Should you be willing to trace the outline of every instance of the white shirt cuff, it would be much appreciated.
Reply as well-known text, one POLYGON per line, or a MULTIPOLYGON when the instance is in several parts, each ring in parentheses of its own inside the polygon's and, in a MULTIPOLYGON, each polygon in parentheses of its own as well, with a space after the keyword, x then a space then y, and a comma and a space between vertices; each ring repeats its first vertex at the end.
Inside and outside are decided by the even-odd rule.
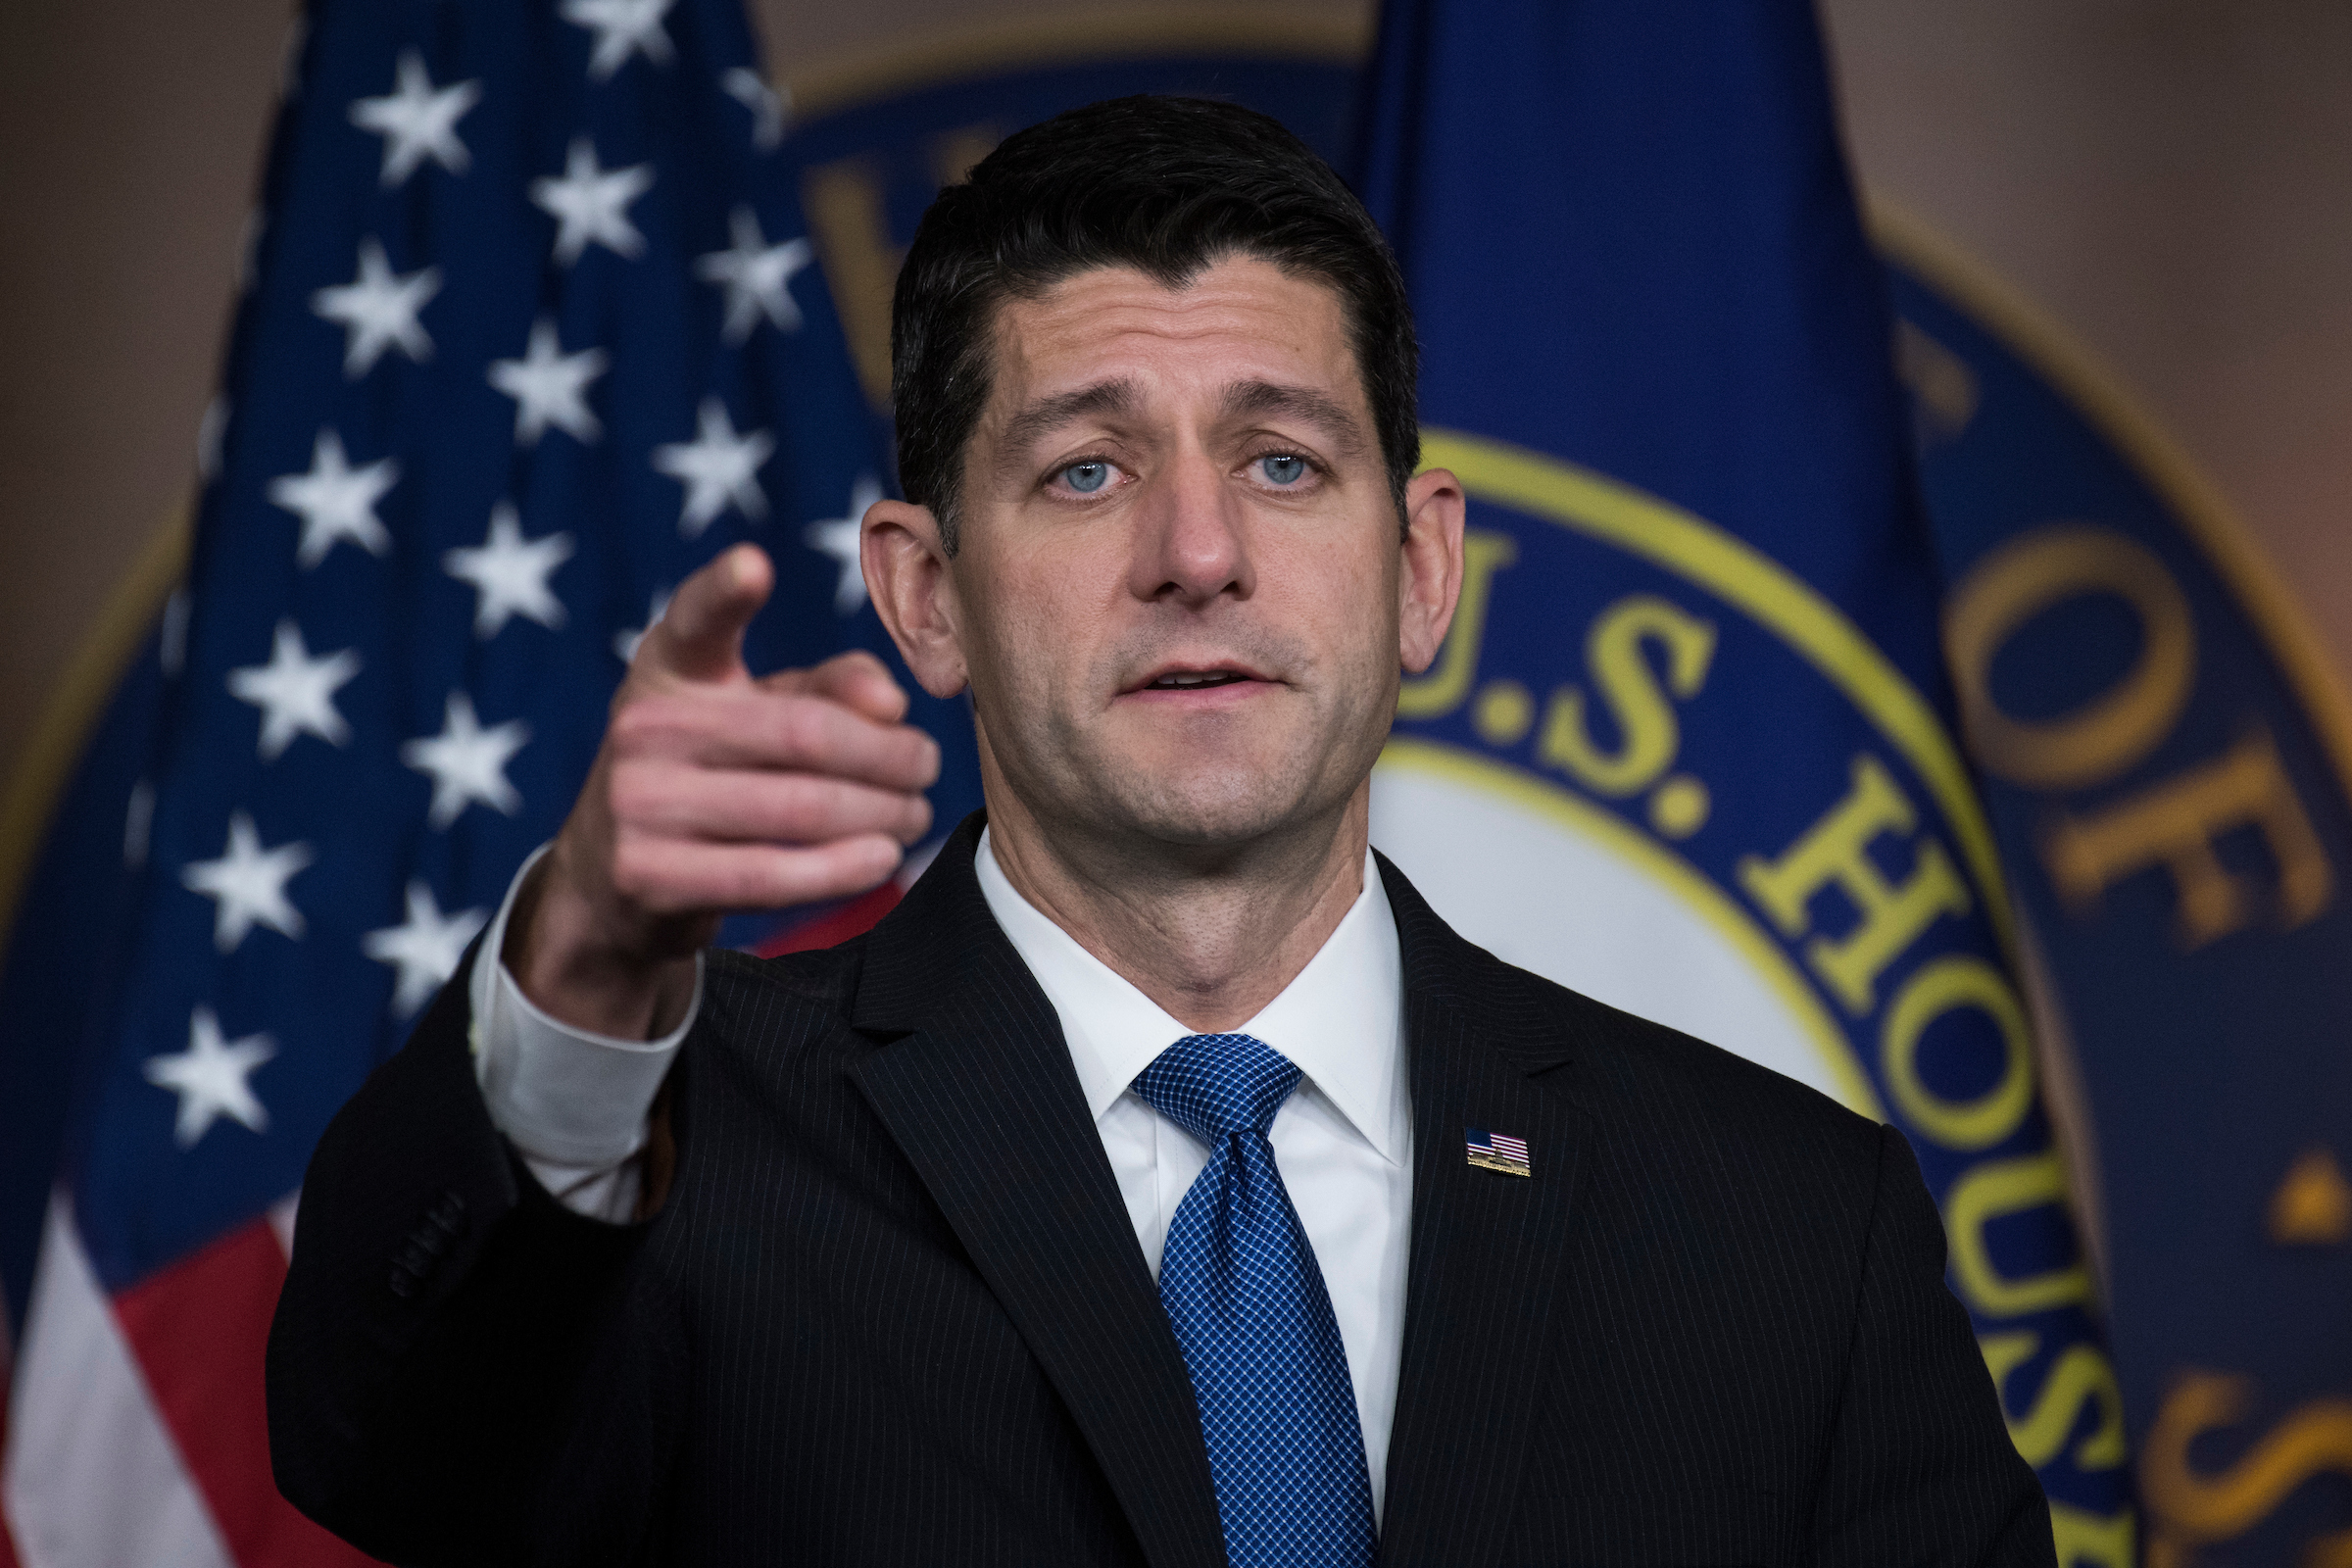
POLYGON ((567 1207, 595 1218, 625 1222, 634 1211, 639 1184, 635 1158, 649 1138, 649 1110, 676 1053, 699 1013, 704 975, 704 956, 697 954, 694 995, 678 1027, 658 1040, 633 1042, 569 1027, 530 1002, 500 957, 514 902, 524 880, 550 848, 542 845, 517 871, 476 956, 468 980, 476 1075, 494 1125, 516 1149, 535 1177, 567 1207))

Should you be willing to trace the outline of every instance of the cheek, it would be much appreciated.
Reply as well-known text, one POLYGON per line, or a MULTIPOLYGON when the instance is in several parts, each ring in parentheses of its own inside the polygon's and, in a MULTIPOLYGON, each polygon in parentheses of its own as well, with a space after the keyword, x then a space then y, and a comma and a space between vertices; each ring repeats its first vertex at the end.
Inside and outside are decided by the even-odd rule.
POLYGON ((1351 668, 1367 662, 1378 664, 1395 661, 1398 611, 1395 569, 1370 552, 1328 543, 1297 552, 1297 558, 1285 563, 1281 580, 1296 585, 1279 613, 1294 624, 1312 628, 1312 641, 1331 659, 1351 668))
POLYGON ((1119 536, 1108 530, 1066 530, 1048 535, 1007 564, 1004 579, 1007 602, 1021 605, 1023 623, 1041 635, 1064 639, 1089 636, 1125 595, 1128 562, 1119 536))
POLYGON ((1004 562, 991 575, 985 591, 991 596, 976 639, 991 681, 1017 705, 1035 707, 1054 689, 1069 684, 1069 675, 1085 668, 1102 615, 1102 589, 1069 557, 1041 552, 1019 560, 1004 562))

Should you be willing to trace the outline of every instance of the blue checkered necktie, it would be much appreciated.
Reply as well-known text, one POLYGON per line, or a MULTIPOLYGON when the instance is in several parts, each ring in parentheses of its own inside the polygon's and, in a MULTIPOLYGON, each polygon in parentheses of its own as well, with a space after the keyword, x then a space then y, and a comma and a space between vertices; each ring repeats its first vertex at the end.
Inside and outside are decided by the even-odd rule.
POLYGON ((1250 1035, 1220 1034, 1180 1038, 1133 1082, 1137 1096, 1209 1146, 1211 1156, 1179 1204, 1164 1246, 1158 1290, 1197 1393, 1230 1568, 1368 1568, 1376 1553, 1376 1533, 1360 1425, 1340 1332, 1320 1270, 1277 1168, 1266 1131, 1302 1075, 1286 1057, 1250 1035))

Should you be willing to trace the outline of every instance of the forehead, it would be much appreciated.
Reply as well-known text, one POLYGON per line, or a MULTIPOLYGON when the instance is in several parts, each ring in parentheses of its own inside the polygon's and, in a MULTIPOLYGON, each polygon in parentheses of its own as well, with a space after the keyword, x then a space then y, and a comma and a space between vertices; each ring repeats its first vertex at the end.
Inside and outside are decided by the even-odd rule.
POLYGON ((1129 267, 1096 268, 1067 277, 1034 298, 1008 300, 998 312, 992 409, 1000 412, 1030 400, 1119 376, 1157 396, 1218 395, 1234 382, 1255 381, 1315 386, 1357 408, 1362 398, 1344 307, 1336 290, 1318 279, 1294 275, 1259 258, 1240 256, 1223 259, 1173 289, 1129 267))

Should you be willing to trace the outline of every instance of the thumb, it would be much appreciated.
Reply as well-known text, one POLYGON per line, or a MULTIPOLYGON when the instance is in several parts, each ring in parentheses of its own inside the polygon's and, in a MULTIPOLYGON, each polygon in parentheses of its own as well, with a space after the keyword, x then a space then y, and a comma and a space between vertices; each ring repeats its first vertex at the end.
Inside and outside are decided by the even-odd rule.
POLYGON ((743 668, 742 645, 745 629, 768 598, 774 579, 773 567, 765 554, 755 545, 735 545, 688 577, 676 590, 662 619, 646 633, 633 667, 695 681, 719 679, 743 668))

